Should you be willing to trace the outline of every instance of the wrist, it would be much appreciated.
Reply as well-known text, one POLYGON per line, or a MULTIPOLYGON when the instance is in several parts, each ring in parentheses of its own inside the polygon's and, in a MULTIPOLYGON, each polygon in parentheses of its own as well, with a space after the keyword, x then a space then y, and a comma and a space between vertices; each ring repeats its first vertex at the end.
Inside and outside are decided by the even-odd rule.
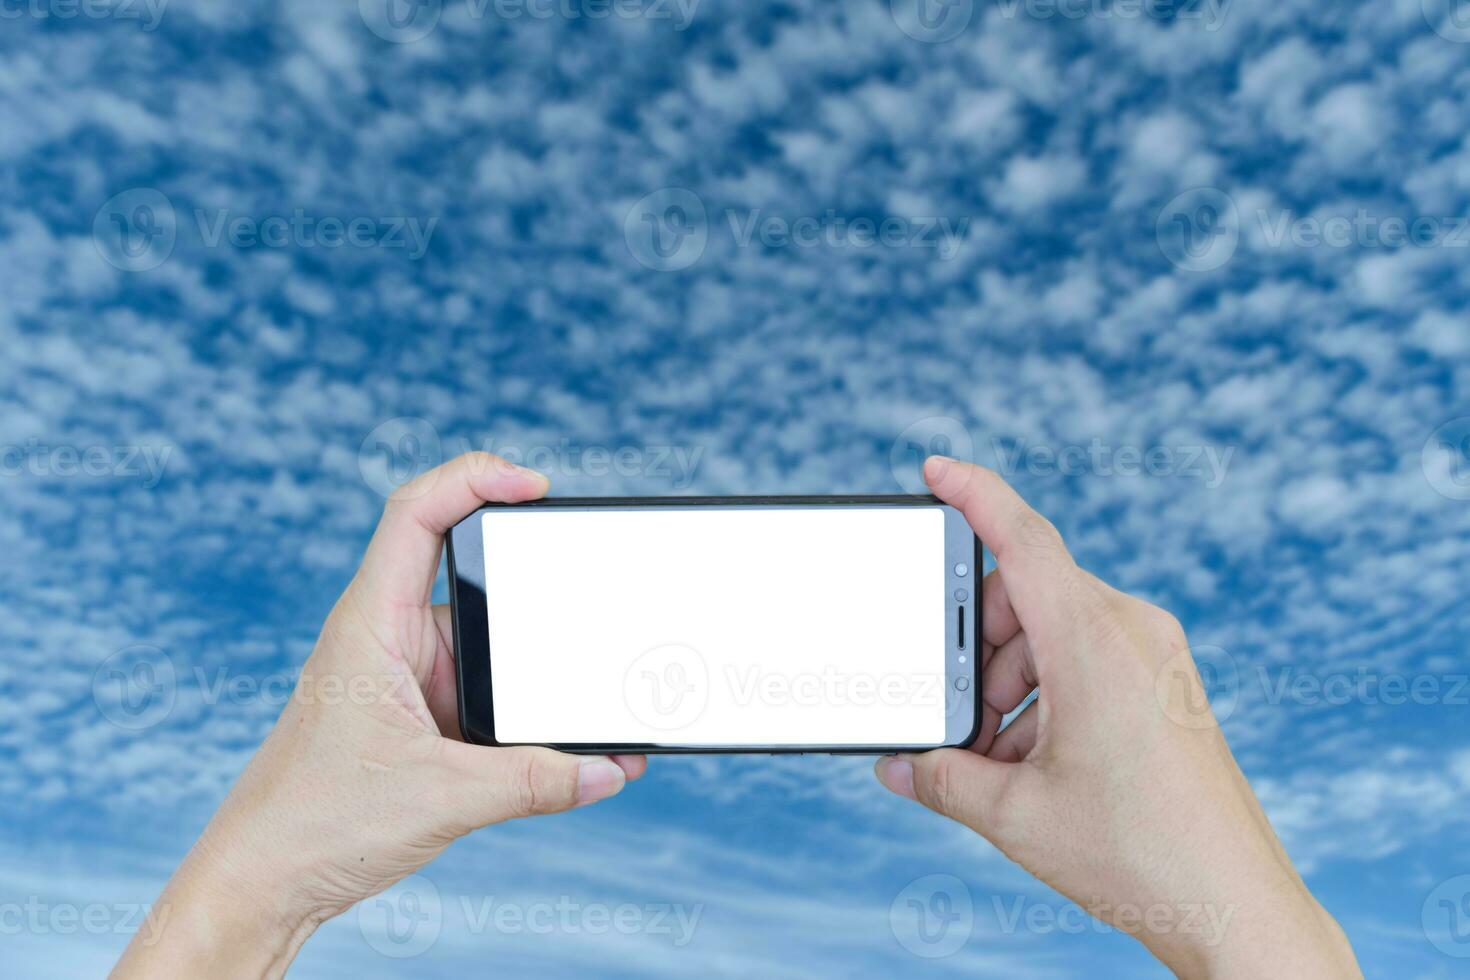
POLYGON ((1302 884, 1291 882, 1247 891, 1235 901, 1207 906, 1213 920, 1224 924, 1221 929, 1188 936, 1174 935, 1142 939, 1147 947, 1179 977, 1227 980, 1275 975, 1309 978, 1336 978, 1360 975, 1352 949, 1340 927, 1302 884))
POLYGON ((118 966, 115 976, 157 976, 282 977, 297 953, 326 915, 314 914, 292 899, 289 888, 273 888, 258 874, 219 857, 210 846, 208 832, 173 877, 154 906, 146 928, 139 930, 118 966))

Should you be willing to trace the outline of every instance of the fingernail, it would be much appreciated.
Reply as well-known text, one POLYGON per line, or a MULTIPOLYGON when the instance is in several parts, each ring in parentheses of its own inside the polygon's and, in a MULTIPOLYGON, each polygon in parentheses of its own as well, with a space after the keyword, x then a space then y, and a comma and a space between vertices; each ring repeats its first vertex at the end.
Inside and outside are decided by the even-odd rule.
POLYGON ((951 464, 956 461, 950 457, 941 455, 931 455, 924 462, 924 474, 927 481, 931 484, 939 482, 948 470, 951 464))
POLYGON ((913 769, 910 762, 893 756, 888 756, 880 759, 877 766, 877 774, 881 783, 892 792, 912 800, 916 800, 913 784, 913 769))
POLYGON ((583 760, 580 765, 578 785, 578 805, 590 804, 614 795, 622 789, 626 778, 622 769, 610 760, 602 757, 590 757, 583 760))
POLYGON ((546 475, 536 470, 517 464, 512 463, 508 466, 512 472, 518 475, 540 481, 547 482, 548 478, 546 475))

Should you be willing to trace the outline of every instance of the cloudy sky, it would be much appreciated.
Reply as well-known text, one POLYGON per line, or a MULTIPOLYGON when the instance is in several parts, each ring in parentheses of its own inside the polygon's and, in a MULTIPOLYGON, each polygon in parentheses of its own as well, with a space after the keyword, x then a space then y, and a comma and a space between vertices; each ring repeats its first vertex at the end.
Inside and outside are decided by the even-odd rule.
MULTIPOLYGON (((1229 738, 1296 861, 1349 933, 1369 973, 1450 977, 1470 954, 1470 606, 1462 597, 1470 547, 1470 14, 1461 0, 1158 0, 851 0, 841 3, 692 0, 30 1, 0 4, 0 469, 0 799, 0 925, 8 967, 27 973, 103 972, 272 720, 396 478, 467 448, 487 448, 547 469, 561 494, 911 490, 922 453, 945 450, 997 466, 1060 527, 1083 565, 1179 614, 1206 664, 1229 738), (168 697, 140 704, 136 684, 168 697)), ((863 759, 657 759, 650 777, 608 805, 475 834, 393 895, 323 929, 297 963, 300 977, 383 975, 403 956, 416 976, 503 967, 513 975, 1059 975, 1151 967, 1132 940, 1095 927, 976 837, 881 791, 863 759), (929 930, 913 910, 955 914, 929 930)))

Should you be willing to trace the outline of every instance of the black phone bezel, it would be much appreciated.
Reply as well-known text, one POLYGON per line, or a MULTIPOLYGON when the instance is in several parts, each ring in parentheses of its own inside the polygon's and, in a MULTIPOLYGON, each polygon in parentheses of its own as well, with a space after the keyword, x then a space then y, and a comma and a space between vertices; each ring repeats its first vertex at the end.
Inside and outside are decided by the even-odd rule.
POLYGON ((459 552, 467 563, 483 566, 479 516, 486 510, 502 508, 606 508, 810 506, 939 506, 959 515, 955 509, 932 495, 758 495, 742 496, 581 497, 546 498, 514 504, 487 503, 456 524, 446 536, 451 612, 454 639, 460 730, 466 741, 487 746, 540 745, 575 754, 778 754, 883 755, 898 752, 969 746, 978 735, 982 704, 979 648, 982 624, 980 585, 984 567, 981 540, 972 534, 973 548, 965 602, 947 601, 946 614, 962 605, 966 611, 968 686, 960 692, 950 680, 950 663, 946 663, 945 696, 954 699, 945 712, 963 712, 971 718, 968 732, 962 738, 939 745, 782 745, 702 746, 671 743, 507 743, 495 739, 487 606, 484 588, 460 573, 459 552))

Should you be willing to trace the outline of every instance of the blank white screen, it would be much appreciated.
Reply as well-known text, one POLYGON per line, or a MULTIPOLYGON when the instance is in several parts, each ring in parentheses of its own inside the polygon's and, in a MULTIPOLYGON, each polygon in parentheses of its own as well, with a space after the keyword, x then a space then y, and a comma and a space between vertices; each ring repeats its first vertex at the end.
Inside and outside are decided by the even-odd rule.
POLYGON ((945 573, 944 513, 936 507, 805 507, 794 508, 586 510, 486 510, 482 523, 495 734, 499 742, 658 743, 703 746, 762 745, 932 745, 944 741, 945 573))

